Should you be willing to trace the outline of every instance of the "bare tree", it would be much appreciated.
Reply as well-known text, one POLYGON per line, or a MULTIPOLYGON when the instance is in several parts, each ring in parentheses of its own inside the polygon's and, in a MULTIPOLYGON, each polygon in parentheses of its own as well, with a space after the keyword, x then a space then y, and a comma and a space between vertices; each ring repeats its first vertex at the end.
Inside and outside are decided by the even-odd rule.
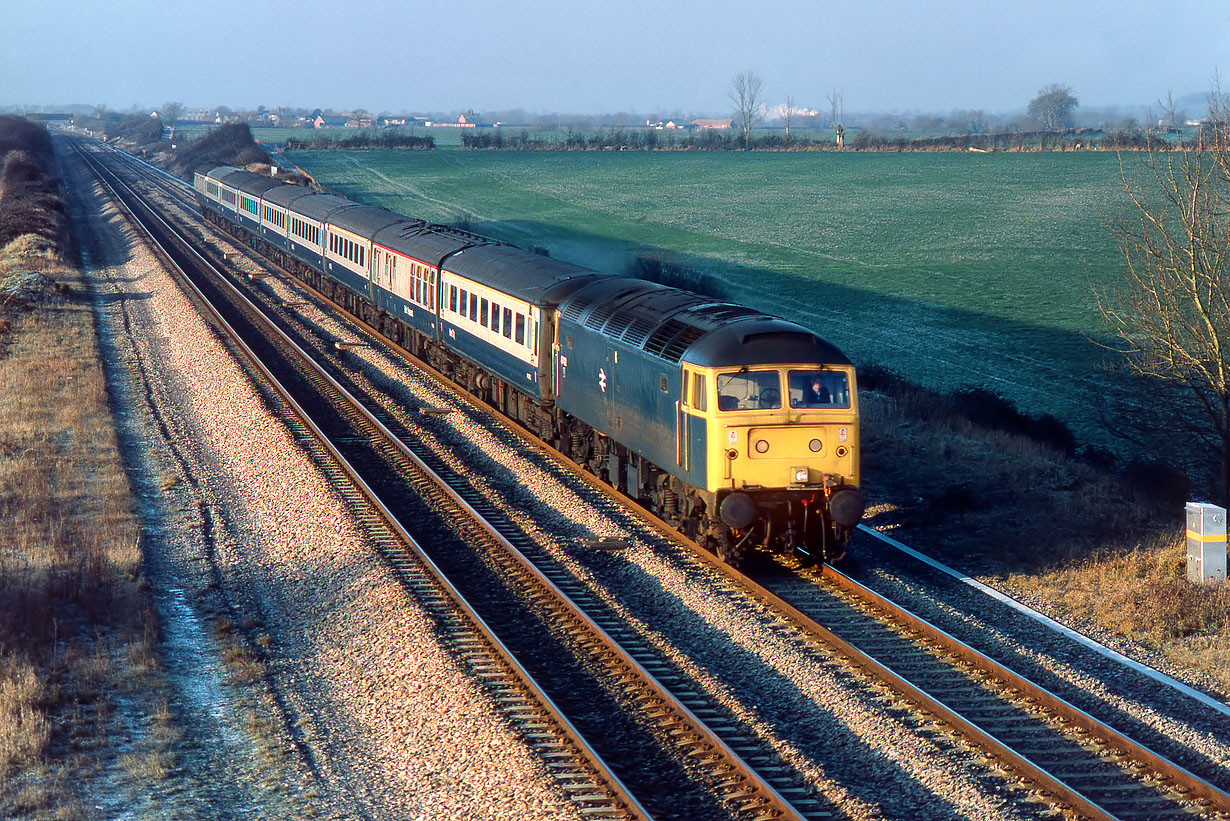
POLYGON ((166 102, 161 107, 159 114, 160 120, 171 129, 171 137, 174 141, 176 123, 182 115, 184 110, 184 105, 179 102, 166 102))
POLYGON ((1028 105, 1027 115, 1040 128, 1048 130, 1057 130, 1071 127, 1073 123, 1073 112, 1079 104, 1070 86, 1059 84, 1049 84, 1041 89, 1038 94, 1028 105))
POLYGON ((830 126, 834 129, 836 137, 836 143, 838 148, 844 147, 844 108, 843 93, 835 88, 827 97, 830 104, 831 115, 830 116, 830 126))
POLYGON ((1124 261, 1122 281, 1098 293, 1098 305, 1130 372, 1158 388, 1141 404, 1146 411, 1158 411, 1160 396, 1174 403, 1163 406, 1164 423, 1153 427, 1152 439, 1168 431, 1180 430, 1200 443, 1209 458, 1198 460, 1213 467, 1211 479, 1221 505, 1230 501, 1230 110, 1218 86, 1210 97, 1210 125, 1194 142, 1149 152, 1135 164, 1120 157, 1121 180, 1128 201, 1124 212, 1111 220, 1111 229, 1124 261))
POLYGON ((782 110, 782 115, 785 126, 785 141, 788 145, 790 141, 790 135, 791 123, 797 109, 793 95, 788 95, 782 110))
POLYGON ((738 73, 732 78, 729 96, 736 107, 736 113, 740 123, 745 150, 751 150, 751 128, 762 116, 763 79, 753 71, 746 70, 738 73))

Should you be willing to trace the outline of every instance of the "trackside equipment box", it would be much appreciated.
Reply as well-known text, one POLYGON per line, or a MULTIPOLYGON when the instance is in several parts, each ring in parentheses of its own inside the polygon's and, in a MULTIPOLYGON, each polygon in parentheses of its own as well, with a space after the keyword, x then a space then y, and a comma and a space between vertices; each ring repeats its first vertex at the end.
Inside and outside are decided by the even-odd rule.
POLYGON ((1189 502, 1186 506, 1187 534, 1187 579, 1194 583, 1213 583, 1226 579, 1227 509, 1209 503, 1189 502))

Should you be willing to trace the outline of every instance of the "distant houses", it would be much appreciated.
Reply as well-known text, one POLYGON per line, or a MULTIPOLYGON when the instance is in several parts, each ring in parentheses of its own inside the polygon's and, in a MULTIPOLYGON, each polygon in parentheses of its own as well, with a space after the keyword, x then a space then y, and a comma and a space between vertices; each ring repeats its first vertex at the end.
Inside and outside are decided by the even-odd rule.
POLYGON ((424 124, 429 127, 445 127, 466 128, 487 127, 491 124, 481 122, 481 118, 472 110, 468 110, 467 112, 460 115, 457 121, 453 122, 447 121, 426 121, 424 124))
MULTIPOLYGON (((399 115, 373 115, 361 110, 348 113, 329 113, 319 108, 308 114, 281 108, 267 112, 263 107, 255 112, 237 112, 227 109, 186 111, 178 119, 182 122, 224 123, 243 122, 261 126, 285 128, 345 129, 399 128, 412 127, 470 129, 531 128, 529 123, 496 122, 470 109, 452 119, 437 119, 425 116, 399 115)), ((688 121, 674 120, 644 121, 643 126, 621 125, 611 127, 673 131, 726 131, 735 128, 732 118, 699 118, 688 121)))
MULTIPOLYGON (((345 115, 327 115, 319 112, 311 122, 312 127, 317 129, 324 128, 339 128, 348 126, 353 119, 345 115)), ((357 125, 349 127, 359 127, 357 125)))
POLYGON ((688 125, 695 130, 725 130, 733 128, 733 120, 728 118, 726 119, 698 119, 692 120, 688 125))

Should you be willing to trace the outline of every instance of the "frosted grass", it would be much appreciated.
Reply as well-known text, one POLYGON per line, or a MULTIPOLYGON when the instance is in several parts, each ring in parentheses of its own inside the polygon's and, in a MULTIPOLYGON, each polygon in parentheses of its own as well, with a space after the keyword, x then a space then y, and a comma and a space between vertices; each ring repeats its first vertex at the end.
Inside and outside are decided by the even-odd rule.
POLYGON ((1102 154, 928 154, 365 151, 361 152, 296 152, 292 158, 328 186, 366 202, 439 222, 466 222, 475 230, 525 246, 543 246, 556 257, 619 273, 637 251, 660 251, 675 256, 728 282, 740 300, 802 322, 841 346, 858 361, 882 363, 936 386, 986 385, 1033 409, 1073 418, 1092 408, 1091 394, 1114 389, 1098 371, 1102 352, 1087 339, 1102 333, 1090 286, 1114 280, 1120 262, 1105 220, 1121 198, 1116 157, 1102 154))

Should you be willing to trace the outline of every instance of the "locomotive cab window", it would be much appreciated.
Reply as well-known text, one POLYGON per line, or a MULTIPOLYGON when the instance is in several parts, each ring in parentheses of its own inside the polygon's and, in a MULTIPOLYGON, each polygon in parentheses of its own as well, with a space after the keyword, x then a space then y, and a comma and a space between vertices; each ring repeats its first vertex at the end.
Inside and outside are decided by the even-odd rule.
POLYGON ((845 372, 818 369, 805 371, 793 370, 788 373, 791 408, 850 408, 849 380, 845 372))
POLYGON ((707 380, 704 374, 694 373, 692 376, 692 382, 691 405, 694 410, 703 412, 707 410, 706 384, 707 380))
POLYGON ((719 374, 716 379, 719 411, 778 409, 782 407, 781 380, 780 374, 775 371, 750 371, 745 370, 734 373, 719 374))

